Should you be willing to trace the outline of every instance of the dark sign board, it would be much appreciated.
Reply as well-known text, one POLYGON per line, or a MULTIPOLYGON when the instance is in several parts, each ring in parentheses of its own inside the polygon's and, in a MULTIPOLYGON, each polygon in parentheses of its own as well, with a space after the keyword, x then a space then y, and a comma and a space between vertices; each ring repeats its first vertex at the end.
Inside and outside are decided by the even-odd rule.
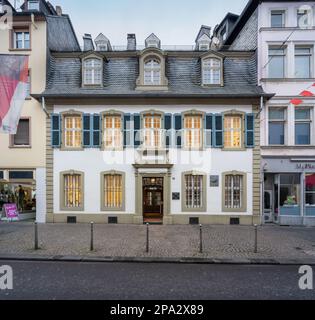
POLYGON ((172 195, 172 200, 180 200, 180 193, 173 192, 172 195))
POLYGON ((211 175, 210 178, 210 187, 219 187, 219 176, 217 175, 211 175))

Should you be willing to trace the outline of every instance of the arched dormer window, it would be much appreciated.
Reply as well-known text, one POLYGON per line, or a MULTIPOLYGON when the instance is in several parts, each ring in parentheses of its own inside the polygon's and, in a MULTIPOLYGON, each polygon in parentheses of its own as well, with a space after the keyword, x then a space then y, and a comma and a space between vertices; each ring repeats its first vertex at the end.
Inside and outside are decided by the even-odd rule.
POLYGON ((160 85, 161 83, 161 65, 159 60, 155 59, 149 59, 145 61, 144 66, 144 84, 147 85, 160 85))
POLYGON ((202 60, 202 85, 206 85, 223 86, 223 60, 221 57, 217 57, 212 55, 208 56, 205 56, 202 60))
POLYGON ((163 52, 159 49, 151 48, 147 48, 140 54, 139 63, 139 76, 137 80, 137 85, 136 90, 140 90, 144 91, 149 90, 164 91, 168 90, 168 80, 165 74, 165 56, 163 52))
POLYGON ((83 86, 102 86, 103 80, 103 62, 101 58, 96 57, 92 56, 94 57, 88 57, 83 60, 83 86))

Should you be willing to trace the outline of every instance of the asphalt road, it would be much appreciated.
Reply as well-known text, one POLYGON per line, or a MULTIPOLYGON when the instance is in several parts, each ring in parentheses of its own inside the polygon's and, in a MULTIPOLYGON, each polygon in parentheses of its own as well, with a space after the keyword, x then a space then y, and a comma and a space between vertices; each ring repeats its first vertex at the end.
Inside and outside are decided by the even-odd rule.
POLYGON ((13 290, 0 291, 0 300, 23 299, 67 299, 120 300, 129 299, 133 300, 142 299, 166 300, 173 299, 185 300, 232 299, 261 299, 265 300, 274 299, 315 299, 315 290, 309 291, 303 291, 299 289, 298 284, 299 277, 298 266, 226 265, 161 264, 105 263, 55 262, 44 262, 0 261, 0 265, 10 265, 13 269, 14 277, 13 290))

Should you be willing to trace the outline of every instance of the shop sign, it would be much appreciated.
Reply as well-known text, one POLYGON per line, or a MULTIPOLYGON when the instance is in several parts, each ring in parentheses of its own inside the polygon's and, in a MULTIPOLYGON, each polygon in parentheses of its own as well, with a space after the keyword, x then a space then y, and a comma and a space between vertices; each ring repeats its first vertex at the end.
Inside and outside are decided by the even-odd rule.
POLYGON ((16 204, 4 204, 3 206, 5 213, 7 219, 12 220, 18 220, 19 218, 19 213, 16 204))
POLYGON ((315 164, 307 163, 299 163, 301 164, 297 164, 296 167, 297 170, 315 170, 315 164))

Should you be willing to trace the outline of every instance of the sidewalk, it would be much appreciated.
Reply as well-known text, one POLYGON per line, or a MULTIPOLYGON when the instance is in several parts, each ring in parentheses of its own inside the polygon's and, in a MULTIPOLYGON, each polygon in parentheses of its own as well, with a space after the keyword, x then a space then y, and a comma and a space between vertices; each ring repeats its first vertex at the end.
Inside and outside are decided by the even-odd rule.
POLYGON ((94 251, 90 253, 90 224, 47 224, 38 226, 40 250, 34 250, 34 224, 22 222, 16 223, 6 223, 0 222, 0 259, 60 260, 65 261, 116 261, 163 262, 208 263, 271 264, 315 264, 315 228, 296 227, 264 226, 258 228, 258 253, 254 253, 254 228, 247 226, 203 226, 203 253, 199 253, 199 226, 182 225, 162 226, 150 226, 150 236, 149 253, 146 253, 146 225, 94 225, 94 251))

